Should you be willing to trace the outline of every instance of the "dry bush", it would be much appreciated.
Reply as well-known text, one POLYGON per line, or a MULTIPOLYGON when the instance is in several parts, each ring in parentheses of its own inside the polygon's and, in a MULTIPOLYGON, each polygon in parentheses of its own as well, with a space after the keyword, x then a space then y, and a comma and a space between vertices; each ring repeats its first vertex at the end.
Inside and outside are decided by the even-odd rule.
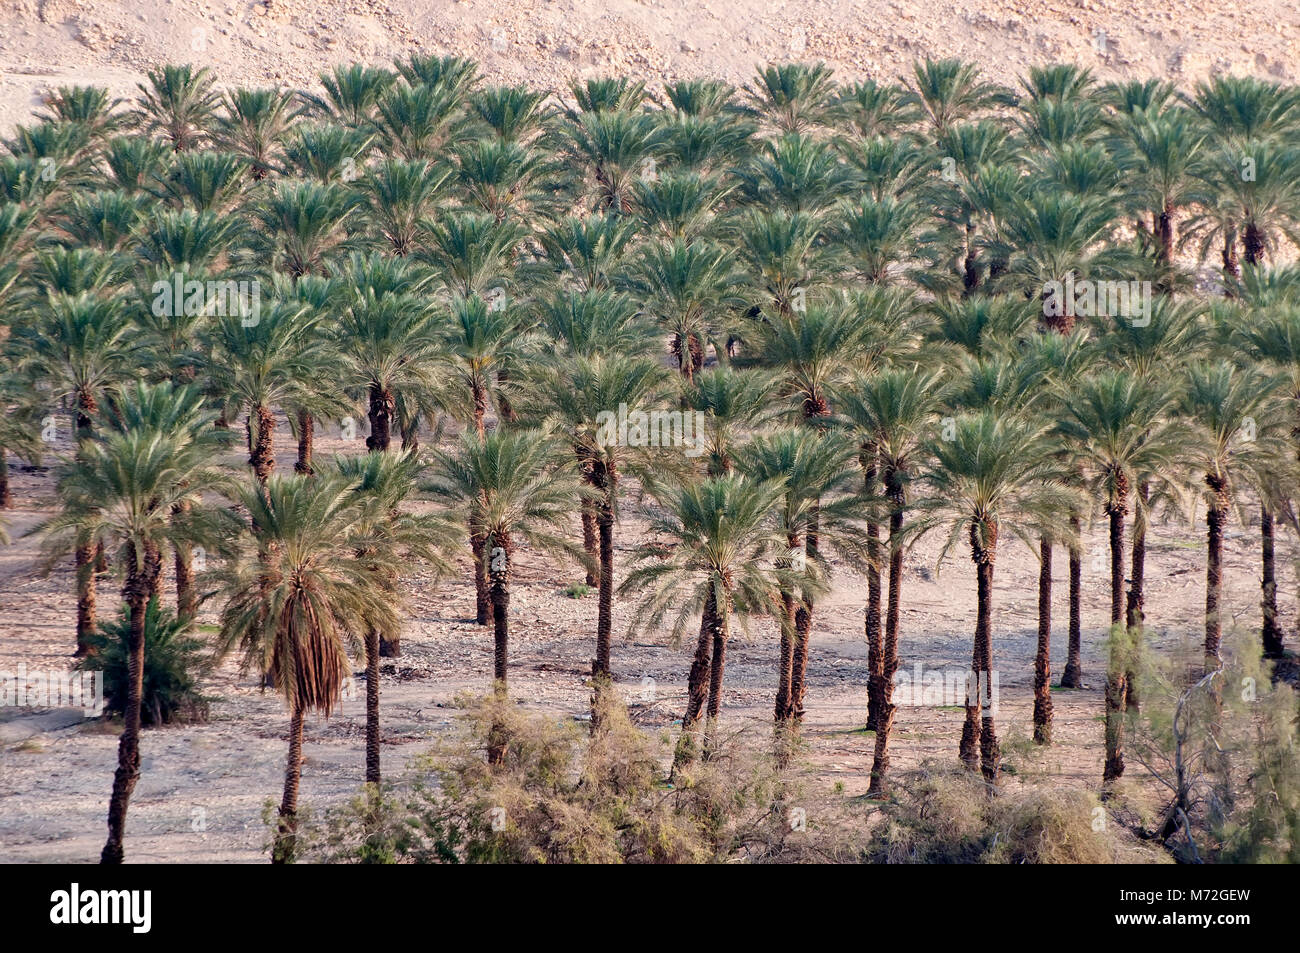
POLYGON ((1066 863, 1160 862, 1164 856, 1141 845, 1120 826, 1112 823, 1093 795, 1080 791, 1035 788, 999 790, 991 795, 981 777, 963 769, 927 765, 918 771, 901 776, 896 782, 898 796, 883 807, 884 821, 875 831, 863 858, 874 863, 1066 863))

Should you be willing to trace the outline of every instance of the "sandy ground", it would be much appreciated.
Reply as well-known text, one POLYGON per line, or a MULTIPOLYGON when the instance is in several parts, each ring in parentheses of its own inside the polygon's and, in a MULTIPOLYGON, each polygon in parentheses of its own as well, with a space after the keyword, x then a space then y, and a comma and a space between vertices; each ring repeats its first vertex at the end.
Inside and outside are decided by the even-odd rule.
POLYGON ((211 67, 222 83, 313 85, 321 69, 344 60, 383 63, 414 53, 457 54, 476 58, 490 80, 562 89, 571 79, 615 73, 656 80, 707 75, 742 84, 752 79, 756 63, 824 59, 842 79, 895 79, 922 56, 955 56, 978 62, 991 77, 1013 85, 1030 65, 1067 60, 1092 67, 1101 79, 1164 77, 1186 87, 1217 72, 1246 73, 1294 82, 1300 54, 1300 12, 1292 0, 1259 0, 1250 4, 1221 4, 1198 0, 649 0, 171 0, 6 0, 0 7, 0 130, 22 121, 47 90, 65 84, 99 84, 119 95, 131 94, 145 70, 163 62, 193 62, 211 67))
MULTIPOLYGON (((128 861, 262 861, 267 834, 261 820, 263 806, 280 795, 288 716, 281 701, 227 663, 206 687, 214 699, 210 723, 145 731, 142 743, 143 771, 128 817, 128 861)), ((70 710, 38 711, 0 708, 0 861, 94 861, 102 844, 117 743, 115 730, 70 710)), ((463 691, 483 692, 491 682, 491 633, 472 624, 473 586, 466 558, 459 577, 436 583, 418 568, 411 579, 403 658, 384 663, 382 687, 384 777, 397 780, 432 740, 460 730, 452 700, 463 691)), ((867 787, 874 736, 863 732, 867 657, 863 634, 864 578, 841 569, 835 589, 818 608, 809 673, 805 754, 798 769, 817 791, 861 795, 867 787)), ((529 709, 580 718, 589 703, 586 679, 594 644, 596 598, 568 599, 562 589, 581 573, 524 551, 515 591, 510 692, 529 709)), ((13 544, 0 549, 0 670, 62 670, 71 663, 75 614, 71 565, 44 579, 32 573, 37 544, 20 536, 50 510, 52 474, 25 472, 10 461, 16 508, 8 514, 13 544)), ((1009 783, 1035 782, 1096 788, 1102 764, 1101 646, 1109 607, 1106 572, 1093 562, 1104 539, 1100 522, 1086 536, 1084 601, 1086 689, 1055 692, 1055 745, 1009 783)), ((967 669, 974 612, 974 575, 960 554, 934 573, 935 544, 924 540, 908 560, 902 627, 902 666, 967 669)), ((995 583, 995 665, 999 672, 999 731, 1005 741, 1030 736, 1038 558, 1020 545, 1007 545, 1000 552, 995 583)), ((1160 524, 1153 533, 1148 556, 1148 613, 1156 651, 1172 651, 1187 633, 1196 640, 1203 597, 1203 522, 1160 524)), ((672 647, 664 635, 633 643, 623 639, 628 609, 616 605, 614 668, 617 683, 641 725, 669 727, 683 710, 690 646, 672 647), (654 679, 654 699, 645 696, 645 678, 654 679)), ((301 800, 317 813, 352 797, 364 778, 363 686, 330 721, 308 721, 301 800)), ((762 739, 775 686, 775 633, 757 624, 748 637, 738 634, 729 652, 724 723, 762 739)), ((955 763, 962 711, 935 707, 903 707, 891 746, 898 771, 933 757, 955 763)), ((1238 526, 1227 535, 1225 592, 1228 618, 1251 627, 1258 614, 1257 535, 1238 526)), ((1053 672, 1059 674, 1065 659, 1066 558, 1056 556, 1053 672)), ((1284 623, 1294 632, 1292 539, 1279 538, 1284 623)), ((361 450, 360 442, 346 446, 336 431, 317 438, 318 454, 361 450)), ((629 513, 617 530, 620 555, 635 541, 642 527, 629 513)), ((277 467, 292 469, 292 437, 281 419, 277 467)), ((100 591, 100 615, 117 611, 116 582, 104 582, 100 591)))

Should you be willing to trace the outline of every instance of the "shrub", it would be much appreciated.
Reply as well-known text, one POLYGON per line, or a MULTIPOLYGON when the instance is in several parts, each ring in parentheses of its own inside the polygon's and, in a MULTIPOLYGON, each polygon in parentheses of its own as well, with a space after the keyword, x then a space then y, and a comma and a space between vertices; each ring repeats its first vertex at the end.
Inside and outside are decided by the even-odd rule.
MULTIPOLYGON (((178 618, 154 597, 146 607, 144 665, 141 716, 143 725, 154 726, 176 722, 203 722, 208 718, 208 700, 198 691, 199 680, 209 664, 203 652, 203 642, 195 636, 193 621, 178 618)), ((124 712, 128 682, 129 609, 125 606, 116 621, 101 621, 99 631, 90 637, 90 653, 78 663, 78 669, 103 671, 106 714, 121 716, 124 712)))

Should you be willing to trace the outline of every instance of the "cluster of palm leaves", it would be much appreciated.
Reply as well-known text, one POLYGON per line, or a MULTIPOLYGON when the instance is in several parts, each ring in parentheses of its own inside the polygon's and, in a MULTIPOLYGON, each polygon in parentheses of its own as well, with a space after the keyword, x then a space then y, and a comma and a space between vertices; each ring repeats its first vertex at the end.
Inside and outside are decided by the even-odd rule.
MULTIPOLYGON (((402 567, 445 564, 463 546, 474 567, 477 623, 494 629, 496 691, 506 692, 512 571, 519 546, 573 556, 599 594, 592 684, 598 697, 613 681, 615 598, 629 602, 633 631, 668 625, 678 638, 698 624, 677 761, 709 755, 732 626, 767 616, 779 633, 774 721, 782 752, 802 722, 818 603, 837 564, 865 572, 873 793, 886 786, 907 549, 927 532, 970 554, 977 576, 972 682, 993 672, 992 589, 998 554, 1016 536, 1041 558, 1034 739, 1051 743, 1052 551, 1070 554, 1067 685, 1081 684, 1081 527, 1104 515, 1109 529, 1112 642, 1107 678, 1106 781, 1122 773, 1125 712, 1137 704, 1147 526, 1165 508, 1202 498, 1208 516, 1205 666, 1218 664, 1224 528, 1235 505, 1259 508, 1264 652, 1283 652, 1276 605, 1275 526, 1290 523, 1300 401, 1300 270, 1284 261, 1300 232, 1300 92, 1265 81, 1220 77, 1182 93, 1159 81, 1102 84, 1074 65, 1032 68, 1017 90, 995 86, 960 61, 922 61, 904 82, 838 84, 824 65, 769 65, 744 90, 706 79, 648 87, 621 77, 576 83, 561 95, 487 84, 464 58, 414 57, 387 69, 355 64, 321 75, 321 93, 216 87, 207 70, 173 65, 151 72, 131 105, 90 87, 60 88, 34 123, 14 130, 0 163, 1 450, 31 461, 51 446, 71 446, 59 483, 60 512, 40 527, 52 560, 72 556, 77 570, 77 644, 84 652, 96 628, 96 583, 109 568, 121 574, 133 673, 103 859, 120 861, 127 803, 139 773, 139 691, 147 607, 172 559, 178 614, 191 619, 209 597, 220 605, 221 642, 284 694, 293 719, 276 857, 292 857, 304 715, 337 704, 353 652, 367 658, 367 781, 379 781, 378 658, 400 653, 402 567), (1047 287, 1071 281, 1126 281, 1150 290, 1141 316, 1047 309, 1047 287), (611 438, 602 421, 619 410, 681 412, 703 421, 690 447, 611 438), (618 586, 615 535, 633 490, 651 526, 618 586), (357 454, 321 463, 312 438, 324 426, 356 439, 357 454), (274 474, 276 422, 283 415, 298 440, 294 474, 274 474)), ((968 692, 960 759, 996 782, 1001 757, 991 708, 968 692)), ((500 761, 507 738, 493 736, 487 757, 500 761)))

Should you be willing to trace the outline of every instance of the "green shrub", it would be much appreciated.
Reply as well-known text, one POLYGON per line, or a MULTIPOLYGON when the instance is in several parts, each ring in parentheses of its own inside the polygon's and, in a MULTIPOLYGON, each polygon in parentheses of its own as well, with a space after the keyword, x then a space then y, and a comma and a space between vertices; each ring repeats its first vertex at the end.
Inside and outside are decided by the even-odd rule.
MULTIPOLYGON (((145 621, 145 657, 141 713, 142 725, 154 726, 176 722, 203 722, 208 718, 208 701, 199 691, 199 681, 209 664, 203 650, 203 642, 195 636, 193 621, 178 618, 155 598, 147 605, 145 621)), ((124 712, 128 681, 129 608, 124 607, 117 620, 100 622, 99 631, 90 637, 90 653, 77 664, 79 669, 104 672, 105 714, 121 716, 124 712)))

